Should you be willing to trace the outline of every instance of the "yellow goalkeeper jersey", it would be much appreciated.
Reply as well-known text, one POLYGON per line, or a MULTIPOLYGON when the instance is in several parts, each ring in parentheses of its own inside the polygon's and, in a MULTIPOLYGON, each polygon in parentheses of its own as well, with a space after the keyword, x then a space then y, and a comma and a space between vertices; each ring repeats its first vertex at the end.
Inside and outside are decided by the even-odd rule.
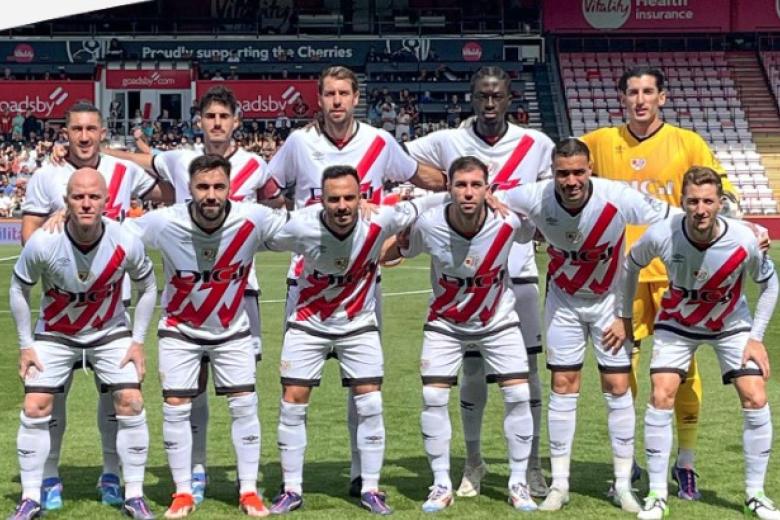
MULTIPOLYGON (((626 182, 641 192, 663 200, 674 206, 680 207, 683 175, 692 166, 704 166, 712 168, 721 174, 724 190, 737 196, 737 192, 726 177, 725 172, 704 140, 695 132, 664 123, 656 132, 642 139, 636 138, 625 124, 618 127, 607 127, 595 130, 581 137, 590 149, 593 165, 594 176, 626 182)), ((655 260, 640 272, 640 282, 660 282, 668 280, 665 269, 659 258, 655 260)), ((630 247, 641 235, 647 226, 631 226, 627 227, 626 246, 630 247)))

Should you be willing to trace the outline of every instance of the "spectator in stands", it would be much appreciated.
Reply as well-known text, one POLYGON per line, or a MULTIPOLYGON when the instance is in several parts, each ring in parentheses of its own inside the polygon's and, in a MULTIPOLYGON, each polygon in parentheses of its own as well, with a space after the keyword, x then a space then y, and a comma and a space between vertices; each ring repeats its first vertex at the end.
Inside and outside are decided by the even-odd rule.
POLYGON ((14 80, 16 79, 14 75, 12 75, 11 70, 9 67, 5 67, 3 72, 3 76, 2 79, 5 80, 14 80))
POLYGON ((160 131, 164 133, 168 133, 174 125, 174 120, 170 117, 168 109, 163 109, 159 117, 158 115, 157 121, 160 126, 160 131))
POLYGON ((140 109, 136 109, 132 122, 133 127, 140 127, 143 123, 143 117, 140 109))
POLYGON ((12 213, 13 200, 10 196, 6 194, 5 190, 0 191, 0 218, 10 218, 12 213))
POLYGON ((411 116, 404 108, 400 108, 398 115, 396 119, 395 132, 396 139, 400 141, 402 140, 402 136, 405 135, 407 140, 408 140, 410 132, 411 116))
POLYGON ((527 126, 529 121, 529 116, 528 112, 524 108, 522 104, 518 106, 515 117, 516 119, 516 123, 523 126, 527 126))
POLYGON ((125 52, 121 44, 118 39, 112 38, 109 43, 109 46, 106 52, 106 58, 113 60, 122 60, 125 56, 125 52))
POLYGON ((31 141, 34 140, 34 136, 40 135, 42 129, 41 127, 40 120, 36 117, 32 111, 28 109, 23 123, 22 133, 25 138, 29 138, 31 141))
POLYGON ((382 128, 389 133, 393 134, 395 129, 396 123, 396 119, 397 115, 395 110, 391 103, 385 102, 381 108, 380 117, 382 124, 382 128))
POLYGON ((277 149, 277 145, 275 140, 271 139, 262 138, 261 140, 259 152, 265 161, 269 163, 275 154, 277 149))
POLYGON ((277 115, 275 122, 275 126, 277 130, 280 139, 286 139, 289 134, 291 127, 291 123, 289 118, 284 111, 280 111, 277 115))
POLYGON ((131 198, 130 208, 126 214, 126 218, 137 218, 143 216, 144 210, 140 200, 137 198, 131 198))
POLYGON ((462 111, 462 108, 460 104, 459 99, 457 94, 452 94, 450 102, 446 105, 447 123, 450 128, 455 128, 460 123, 460 119, 462 111))
POLYGON ((222 75, 220 71, 216 71, 212 77, 211 80, 214 81, 224 81, 225 79, 222 75))
POLYGON ((0 134, 2 134, 3 139, 7 141, 11 139, 12 129, 12 117, 7 107, 0 115, 0 134))

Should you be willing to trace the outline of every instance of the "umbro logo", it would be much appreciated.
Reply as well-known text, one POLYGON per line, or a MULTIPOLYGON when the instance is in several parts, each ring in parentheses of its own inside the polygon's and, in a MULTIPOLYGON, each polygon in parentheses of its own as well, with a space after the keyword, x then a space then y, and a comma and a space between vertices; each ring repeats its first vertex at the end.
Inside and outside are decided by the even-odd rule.
POLYGON ((365 436, 365 441, 370 444, 379 444, 383 442, 384 438, 383 436, 365 436))
POLYGON ((36 453, 34 450, 17 449, 17 453, 22 457, 28 457, 36 453))
POLYGON ((146 452, 148 448, 141 446, 130 446, 132 447, 128 447, 128 450, 136 454, 141 454, 146 452))
POLYGON ((661 451, 657 449, 647 448, 645 450, 647 455, 656 455, 661 453, 661 451))
POLYGON ((163 442, 165 450, 166 449, 175 449, 178 445, 178 443, 174 441, 165 441, 163 442))
POLYGON ((258 442, 259 438, 259 436, 255 435, 250 435, 242 437, 242 441, 249 444, 254 444, 258 442))
POLYGON ((685 261, 685 256, 681 254, 677 253, 679 254, 673 254, 672 257, 672 263, 684 263, 685 261))
POLYGON ((545 217, 545 221, 547 225, 552 226, 557 226, 559 223, 558 219, 557 219, 553 217, 545 217))

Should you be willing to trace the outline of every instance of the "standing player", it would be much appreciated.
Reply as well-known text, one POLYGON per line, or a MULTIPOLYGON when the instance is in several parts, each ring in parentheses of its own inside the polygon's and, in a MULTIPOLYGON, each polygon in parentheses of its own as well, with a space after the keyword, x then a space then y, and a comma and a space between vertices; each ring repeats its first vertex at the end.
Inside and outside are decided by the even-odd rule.
POLYGON ((550 440, 552 479, 550 493, 540 506, 541 510, 560 510, 569 500, 569 471, 582 369, 588 338, 593 342, 607 408, 608 429, 612 446, 615 482, 613 501, 626 511, 637 512, 641 509, 631 489, 635 419, 632 394, 629 384, 630 350, 624 343, 625 331, 620 329, 622 321, 613 322, 616 310, 615 296, 610 290, 619 271, 626 224, 653 223, 666 217, 671 209, 666 203, 641 194, 622 183, 592 178, 587 145, 577 139, 567 138, 556 145, 553 157, 553 180, 518 186, 502 194, 510 209, 525 214, 538 228, 549 243, 548 252, 550 259, 548 266, 549 288, 546 295, 545 317, 548 348, 547 365, 552 373, 548 418, 548 432, 550 440))
POLYGON ((530 495, 526 481, 526 472, 533 432, 530 404, 527 356, 515 309, 514 294, 509 289, 507 265, 513 242, 530 241, 533 235, 533 228, 512 214, 502 218, 489 209, 485 201, 489 192, 488 167, 475 157, 467 156, 454 160, 448 171, 448 187, 453 202, 444 207, 433 209, 422 215, 411 229, 408 247, 400 251, 404 257, 412 257, 424 252, 431 254, 433 294, 425 327, 421 362, 423 405, 421 422, 424 446, 434 475, 434 482, 429 495, 422 507, 424 512, 439 512, 453 503, 452 483, 449 476, 451 429, 448 408, 450 388, 456 381, 465 351, 479 351, 489 367, 487 382, 497 382, 501 389, 505 406, 504 431, 508 446, 510 473, 508 485, 510 503, 519 511, 535 511, 537 507, 530 495))
POLYGON ((141 218, 126 221, 124 226, 140 236, 148 247, 161 250, 164 262, 166 284, 162 299, 163 314, 159 326, 159 363, 163 392, 163 438, 176 490, 165 518, 183 518, 195 510, 192 486, 192 434, 190 422, 191 401, 198 393, 198 376, 203 355, 207 353, 213 370, 216 394, 227 396, 232 423, 232 439, 237 458, 239 506, 249 516, 266 516, 268 511, 256 489, 260 451, 260 430, 257 395, 255 391, 255 354, 248 319, 242 303, 255 253, 287 220, 286 210, 274 211, 258 205, 230 202, 230 163, 219 155, 204 155, 193 160, 189 165, 191 202, 148 213, 141 218))
MULTIPOLYGON (((123 219, 133 197, 160 198, 162 191, 155 180, 135 164, 101 154, 99 146, 106 134, 100 112, 94 105, 81 101, 72 106, 66 114, 66 129, 68 138, 67 159, 59 164, 47 164, 36 172, 29 181, 25 200, 22 207, 22 244, 26 243, 35 231, 49 218, 62 219, 65 213, 65 194, 67 183, 76 169, 84 167, 96 168, 104 178, 108 191, 108 199, 105 205, 105 216, 114 220, 123 219)), ((100 385, 101 390, 97 414, 103 449, 103 471, 98 483, 98 488, 103 504, 118 505, 122 503, 119 475, 120 470, 116 444, 117 423, 111 396, 104 385, 100 385)), ((64 392, 55 394, 50 428, 51 448, 45 465, 41 505, 46 510, 60 509, 62 505, 62 483, 59 477, 58 467, 63 437, 66 425, 66 398, 70 385, 70 378, 64 386, 64 392)), ((123 284, 122 299, 125 306, 129 305, 131 296, 130 282, 127 278, 123 284)))
MULTIPOLYGON (((493 190, 502 190, 550 177, 550 164, 553 142, 543 133, 508 123, 506 117, 511 101, 511 80, 504 70, 498 67, 482 67, 471 78, 472 104, 476 118, 465 127, 438 131, 405 144, 410 155, 419 162, 446 171, 455 160, 463 156, 476 156, 488 166, 490 184, 493 190)), ((539 430, 541 422, 541 388, 537 365, 537 356, 541 351, 541 318, 539 314, 538 273, 533 242, 514 243, 509 258, 509 272, 522 334, 528 355, 531 411, 534 424, 534 437, 528 468, 527 480, 532 496, 547 496, 548 489, 542 473, 539 452, 539 430)), ((483 361, 478 350, 466 350, 463 365, 463 379, 460 392, 461 412, 467 456, 462 481, 457 492, 457 496, 476 496, 480 491, 480 482, 486 471, 481 452, 480 442, 482 422, 487 396, 483 361)))
POLYGON ((55 393, 63 392, 71 377, 73 365, 81 361, 91 363, 96 375, 112 397, 117 427, 115 445, 121 464, 125 487, 124 511, 134 518, 154 518, 143 498, 144 469, 148 452, 149 437, 140 386, 145 371, 143 340, 154 310, 156 288, 152 265, 146 256, 141 241, 122 233, 119 224, 101 216, 110 202, 104 177, 95 169, 83 168, 73 173, 68 180, 65 197, 68 213, 64 230, 53 233, 39 231, 30 236, 16 264, 11 284, 11 308, 16 321, 20 344, 19 374, 25 384, 25 397, 17 443, 23 491, 21 500, 11 519, 24 520, 38 516, 41 510, 41 491, 44 469, 51 445, 49 429, 55 393), (125 273, 129 274, 140 292, 131 332, 121 300, 122 282, 125 273), (40 279, 43 289, 40 315, 32 335, 30 326, 30 290, 40 279))
MULTIPOLYGON (((696 133, 665 123, 660 111, 667 100, 663 74, 659 70, 651 68, 635 68, 624 73, 618 84, 621 101, 625 108, 628 122, 622 126, 598 129, 582 137, 592 152, 594 173, 600 177, 625 182, 643 193, 660 199, 676 207, 681 199, 682 173, 694 165, 711 167, 721 175, 729 206, 736 207, 737 193, 726 178, 725 173, 702 138, 696 133)), ((678 496, 691 501, 700 498, 694 470, 694 451, 696 446, 702 391, 697 365, 694 359, 675 403, 679 448, 677 459, 671 475, 679 484, 678 496)), ((639 349, 642 339, 653 334, 653 319, 659 308, 661 298, 668 286, 665 270, 660 261, 655 260, 640 274, 640 284, 635 299, 631 383, 633 395, 637 394, 636 373, 639 363, 639 349)), ((646 227, 628 226, 626 247, 638 239, 646 227)), ((633 476, 639 478, 638 467, 633 476)))
MULTIPOLYGON (((333 66, 323 69, 318 82, 319 103, 321 118, 303 129, 292 132, 274 156, 269 165, 273 180, 278 187, 294 192, 296 210, 321 201, 322 173, 327 166, 347 164, 355 166, 360 180, 361 196, 376 204, 382 202, 382 187, 385 181, 410 182, 422 188, 440 191, 444 188, 443 175, 434 168, 420 166, 406 154, 393 137, 385 131, 357 121, 354 117, 354 111, 359 102, 359 87, 357 78, 353 71, 343 66, 333 66)), ((350 495, 359 497, 361 488, 359 477, 361 467, 356 437, 357 427, 357 412, 350 392, 348 399, 348 421, 352 454, 350 495)), ((298 299, 297 279, 303 268, 301 257, 295 257, 288 273, 288 289, 286 315, 290 315, 298 299)), ((381 320, 381 298, 377 298, 377 313, 381 320)), ((265 190, 273 194, 275 189, 265 190)), ((376 289, 381 292, 379 282, 376 289)))
POLYGON ((308 404, 312 388, 319 385, 324 363, 332 353, 340 362, 343 385, 351 389, 357 413, 357 447, 360 452, 361 505, 374 513, 385 515, 393 512, 385 503, 385 495, 378 489, 385 444, 381 389, 383 374, 383 355, 380 341, 375 296, 379 257, 385 241, 412 223, 419 213, 444 201, 444 194, 397 204, 393 207, 384 206, 368 220, 359 217, 360 179, 356 169, 350 166, 329 166, 322 173, 322 202, 296 214, 268 244, 272 249, 293 251, 303 257, 303 270, 297 280, 299 290, 295 306, 288 316, 281 361, 281 381, 283 386, 278 437, 284 481, 281 494, 275 498, 270 512, 282 515, 301 507, 304 453, 307 442, 306 419, 308 404))
POLYGON ((683 176, 681 205, 686 213, 654 225, 635 243, 624 262, 627 270, 621 313, 630 326, 633 296, 641 270, 657 257, 663 261, 670 282, 657 314, 651 368, 652 395, 645 416, 645 445, 650 488, 640 519, 661 519, 669 515, 667 500, 667 474, 672 441, 672 418, 675 395, 687 373, 694 353, 701 343, 711 343, 719 359, 724 384, 734 383, 743 408, 743 449, 745 460, 746 514, 763 519, 780 520, 780 511, 764 493, 764 483, 772 445, 772 422, 765 387, 770 375, 769 359, 763 341, 764 333, 775 308, 778 291, 777 276, 771 259, 760 252, 758 242, 750 229, 741 222, 719 216, 723 191, 719 174, 709 167, 692 167, 683 176), (761 286, 755 314, 752 320, 742 285, 748 276, 761 286))

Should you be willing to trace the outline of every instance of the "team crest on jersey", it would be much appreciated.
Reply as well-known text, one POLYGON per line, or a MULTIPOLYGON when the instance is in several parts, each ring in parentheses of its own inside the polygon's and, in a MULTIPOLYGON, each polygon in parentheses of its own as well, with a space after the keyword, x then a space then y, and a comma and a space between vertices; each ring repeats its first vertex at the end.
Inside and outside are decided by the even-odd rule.
POLYGON ((210 261, 215 259, 216 258, 217 250, 212 248, 207 248, 202 250, 202 254, 203 258, 210 261))
POLYGON ((337 268, 342 270, 346 268, 349 264, 349 258, 347 257, 339 257, 334 260, 335 265, 337 268))
POLYGON ((281 373, 285 373, 291 369, 292 365, 291 361, 285 360, 281 360, 280 363, 280 371, 281 373))
POLYGON ((84 282, 89 278, 89 271, 78 271, 77 275, 79 280, 79 281, 84 282))
POLYGON ((566 239, 570 241, 571 243, 576 244, 582 241, 583 240, 583 236, 581 232, 577 231, 573 231, 569 232, 566 232, 565 235, 566 239))
POLYGON ((471 255, 466 257, 463 263, 465 266, 470 268, 475 266, 479 263, 480 259, 478 256, 471 256, 471 255))
POLYGON ((693 274, 695 279, 700 282, 704 282, 705 281, 709 278, 709 274, 706 270, 702 269, 698 270, 695 270, 693 274))
POLYGON ((646 160, 643 158, 634 158, 630 161, 632 169, 636 171, 640 171, 644 168, 646 164, 646 160))

